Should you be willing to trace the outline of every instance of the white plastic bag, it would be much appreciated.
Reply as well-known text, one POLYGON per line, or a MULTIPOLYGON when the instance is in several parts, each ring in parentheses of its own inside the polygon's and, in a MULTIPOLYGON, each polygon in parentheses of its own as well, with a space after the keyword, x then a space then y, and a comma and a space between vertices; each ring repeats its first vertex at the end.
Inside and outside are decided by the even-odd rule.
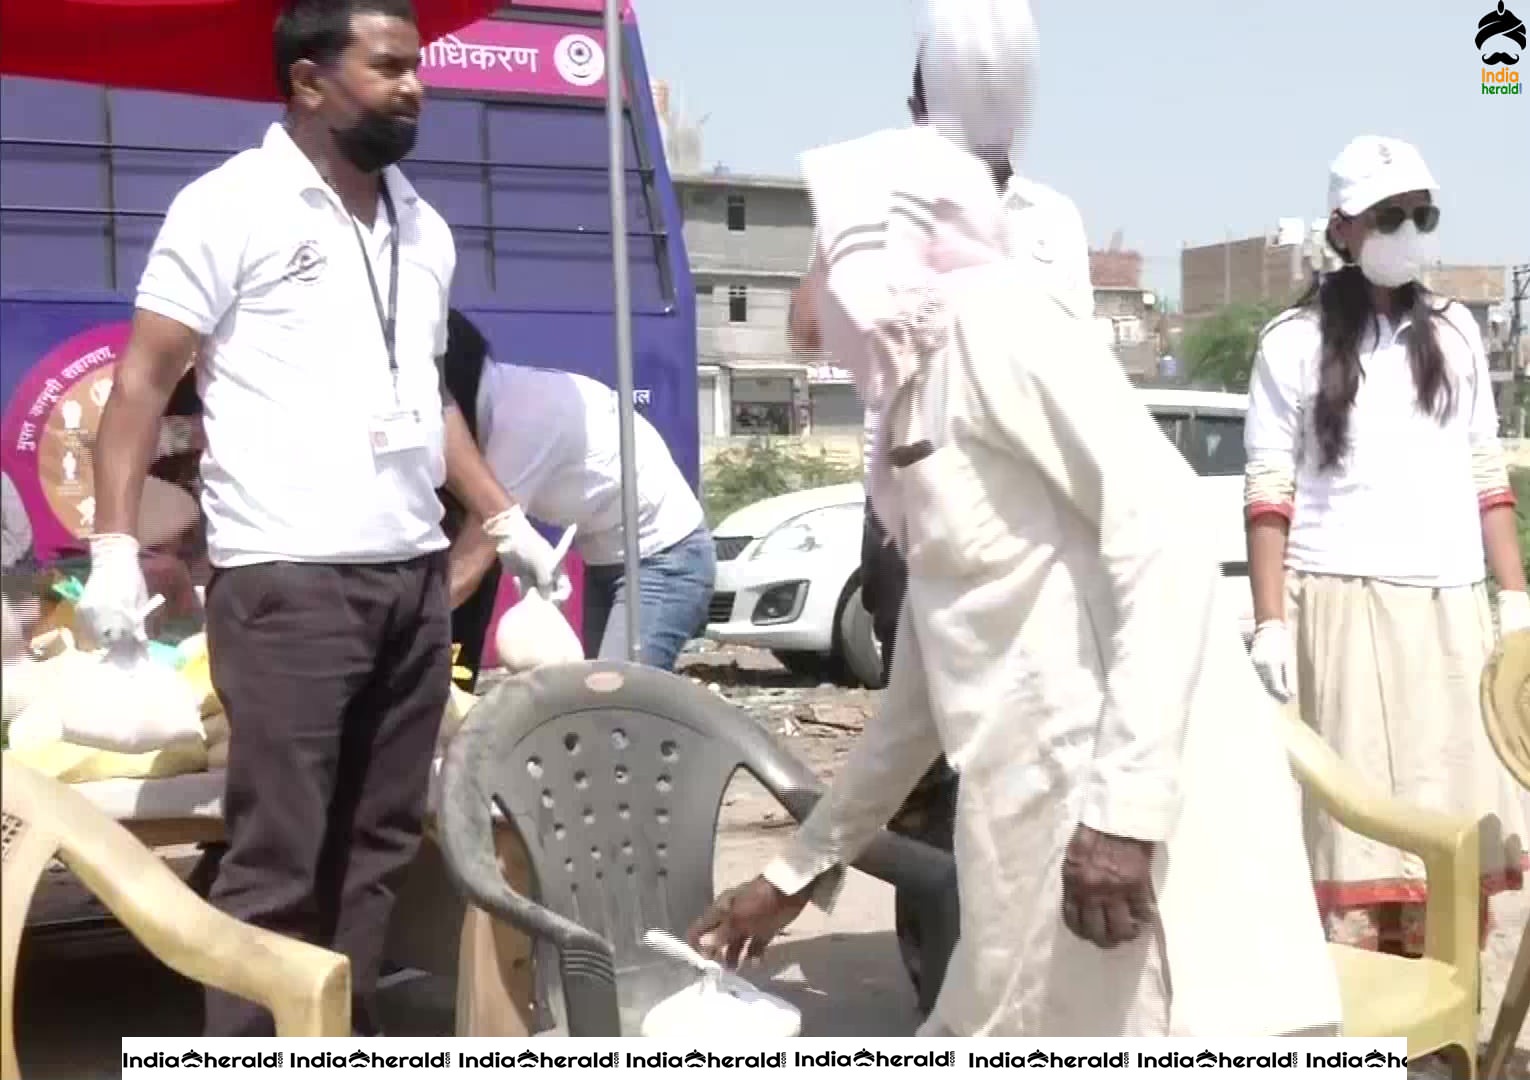
POLYGON ((502 616, 496 631, 496 645, 501 664, 513 675, 546 665, 577 662, 584 659, 583 648, 574 630, 555 603, 533 588, 525 591, 521 599, 502 616))
MULTIPOLYGON (((558 605, 568 598, 567 592, 549 597, 526 582, 519 581, 521 599, 501 617, 496 632, 495 642, 501 664, 513 675, 548 665, 578 662, 585 659, 582 644, 558 605)), ((578 529, 571 525, 565 531, 554 551, 553 573, 558 577, 578 529)))
POLYGON ((695 982, 653 1006, 645 1015, 640 1032, 643 1037, 677 1039, 693 1042, 697 1031, 726 1032, 729 1038, 773 1040, 798 1036, 801 1026, 801 1015, 794 1005, 757 990, 753 985, 698 953, 685 942, 666 930, 650 929, 643 935, 642 944, 701 973, 695 982))
MULTIPOLYGON (((46 700, 55 693, 54 687, 68 688, 80 664, 88 661, 87 655, 76 651, 72 633, 66 628, 58 628, 41 635, 23 648, 22 653, 6 661, 0 688, 0 715, 12 725, 9 732, 10 746, 18 745, 18 726, 36 701, 46 700)), ((58 738, 57 724, 56 720, 48 723, 46 729, 53 731, 49 738, 58 738)), ((34 728, 39 723, 35 719, 30 722, 34 728)))
POLYGON ((68 683, 49 686, 47 695, 34 698, 29 708, 44 711, 57 722, 63 740, 76 745, 126 754, 138 754, 159 750, 186 740, 206 740, 198 702, 188 683, 174 670, 151 659, 143 649, 130 647, 105 654, 78 654, 68 683))
POLYGON ((758 990, 745 980, 731 973, 704 975, 690 985, 660 1002, 645 1015, 641 1027, 641 1037, 677 1039, 694 1043, 698 1032, 726 1032, 729 1039, 762 1040, 797 1037, 801 1029, 801 1013, 789 1003, 758 990))

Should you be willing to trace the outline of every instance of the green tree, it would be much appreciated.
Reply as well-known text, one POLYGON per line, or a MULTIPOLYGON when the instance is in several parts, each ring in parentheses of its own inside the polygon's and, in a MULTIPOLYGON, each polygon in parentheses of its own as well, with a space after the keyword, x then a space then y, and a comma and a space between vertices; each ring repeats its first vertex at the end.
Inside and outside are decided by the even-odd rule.
POLYGON ((703 499, 709 524, 714 526, 734 511, 763 499, 796 491, 860 481, 862 474, 857 464, 845 461, 823 449, 815 451, 786 440, 763 437, 718 453, 704 468, 702 482, 703 499))
POLYGON ((1252 370, 1253 358, 1260 330, 1283 309, 1284 305, 1272 302, 1229 305, 1200 320, 1185 334, 1181 348, 1191 382, 1214 385, 1240 392, 1247 390, 1252 370))
POLYGON ((1516 515, 1521 553, 1527 576, 1530 576, 1530 469, 1512 468, 1509 471, 1512 488, 1516 497, 1516 515))

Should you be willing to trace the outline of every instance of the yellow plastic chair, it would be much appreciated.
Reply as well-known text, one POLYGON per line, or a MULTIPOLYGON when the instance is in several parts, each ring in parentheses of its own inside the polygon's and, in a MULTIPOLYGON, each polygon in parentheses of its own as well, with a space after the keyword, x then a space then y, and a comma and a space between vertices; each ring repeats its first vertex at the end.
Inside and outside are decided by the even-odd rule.
POLYGON ((0 961, 3 965, 3 1002, 0 1006, 0 1080, 18 1080, 20 1071, 14 1043, 15 981, 20 944, 30 902, 39 880, 54 858, 60 859, 156 958, 188 978, 262 1004, 272 1012, 280 1036, 341 1037, 350 1036, 350 972, 348 959, 335 953, 247 925, 211 907, 122 826, 106 817, 78 792, 6 757, 0 763, 0 865, 0 961))
MULTIPOLYGON (((1530 631, 1521 631, 1505 637, 1484 670, 1481 692, 1483 718, 1488 738, 1507 770, 1526 788, 1530 790, 1530 631)), ((1507 1075, 1508 1063, 1530 1008, 1530 926, 1524 931, 1482 1063, 1482 1073, 1486 1078, 1507 1075)))
POLYGON ((1410 1059, 1444 1051, 1451 1056, 1456 1077, 1475 1080, 1479 998, 1480 841, 1478 823, 1408 805, 1380 792, 1346 762, 1291 708, 1286 713, 1287 748, 1293 771, 1309 796, 1334 819, 1356 833, 1419 856, 1425 864, 1428 888, 1424 957, 1412 959, 1338 945, 1329 946, 1339 975, 1344 1016, 1343 1035, 1358 1038, 1405 1037, 1410 1059))

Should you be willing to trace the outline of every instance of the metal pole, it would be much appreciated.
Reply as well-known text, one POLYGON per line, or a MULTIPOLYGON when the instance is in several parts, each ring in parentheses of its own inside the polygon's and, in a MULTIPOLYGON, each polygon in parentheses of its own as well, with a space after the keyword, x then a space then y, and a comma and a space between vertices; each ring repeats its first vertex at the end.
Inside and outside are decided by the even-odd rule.
POLYGON ((621 0, 604 0, 604 23, 606 42, 607 107, 616 358, 623 528, 625 614, 628 658, 636 663, 641 655, 639 587, 638 513, 635 450, 635 394, 632 347, 625 169, 624 75, 621 0))

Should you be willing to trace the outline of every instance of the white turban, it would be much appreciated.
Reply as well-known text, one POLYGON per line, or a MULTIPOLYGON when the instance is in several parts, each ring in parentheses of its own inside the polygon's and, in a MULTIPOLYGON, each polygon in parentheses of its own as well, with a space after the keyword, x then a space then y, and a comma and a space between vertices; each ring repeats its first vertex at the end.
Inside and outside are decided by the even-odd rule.
POLYGON ((990 163, 1007 161, 1014 142, 1028 125, 1038 45, 1037 31, 1027 0, 927 0, 927 19, 920 60, 929 120, 945 137, 990 163))

